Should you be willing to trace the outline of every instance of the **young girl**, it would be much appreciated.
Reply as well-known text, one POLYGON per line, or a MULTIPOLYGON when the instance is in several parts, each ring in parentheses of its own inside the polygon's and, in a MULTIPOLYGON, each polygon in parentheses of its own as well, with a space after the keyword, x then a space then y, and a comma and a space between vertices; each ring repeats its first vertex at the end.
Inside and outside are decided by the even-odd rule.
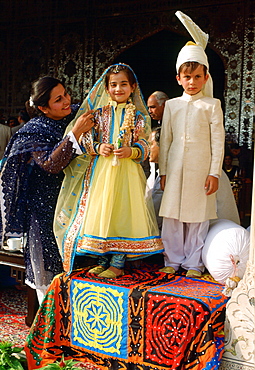
POLYGON ((69 183, 66 188, 76 190, 71 192, 70 201, 66 199, 65 187, 61 198, 66 200, 58 215, 55 230, 64 262, 64 269, 70 272, 75 255, 94 255, 99 257, 98 265, 88 271, 102 277, 113 278, 123 275, 124 262, 126 258, 136 259, 162 251, 162 245, 157 226, 153 205, 146 204, 144 196, 146 183, 146 179, 140 163, 148 157, 149 148, 146 139, 149 135, 150 121, 144 101, 135 75, 130 67, 124 64, 116 64, 108 68, 94 86, 83 104, 82 108, 96 109, 94 116, 95 124, 93 129, 82 137, 80 142, 86 152, 92 157, 84 176, 79 166, 69 168, 69 183), (76 198, 76 203, 74 208, 72 199, 76 198))

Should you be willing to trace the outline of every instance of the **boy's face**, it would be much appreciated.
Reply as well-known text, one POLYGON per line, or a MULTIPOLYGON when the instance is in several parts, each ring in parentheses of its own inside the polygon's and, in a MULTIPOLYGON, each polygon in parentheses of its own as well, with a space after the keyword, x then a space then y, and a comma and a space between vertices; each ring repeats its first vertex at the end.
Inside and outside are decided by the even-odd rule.
POLYGON ((232 164, 232 160, 231 156, 225 156, 224 159, 224 164, 227 165, 231 165, 232 164))
POLYGON ((186 93, 190 95, 194 95, 200 92, 202 88, 207 81, 209 76, 208 74, 204 75, 204 69, 203 65, 199 65, 194 71, 190 73, 185 70, 181 72, 180 71, 180 76, 177 75, 176 77, 179 85, 183 85, 182 86, 185 92, 186 93))
POLYGON ((149 138, 150 150, 149 161, 151 162, 158 163, 159 150, 159 146, 155 140, 155 131, 152 131, 149 138))

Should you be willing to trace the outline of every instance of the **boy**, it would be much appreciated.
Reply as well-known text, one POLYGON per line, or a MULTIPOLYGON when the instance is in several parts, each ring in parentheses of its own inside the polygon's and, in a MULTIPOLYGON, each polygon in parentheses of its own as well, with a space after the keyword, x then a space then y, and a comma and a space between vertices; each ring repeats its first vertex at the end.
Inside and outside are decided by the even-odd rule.
POLYGON ((215 193, 218 188, 218 179, 221 174, 222 163, 224 154, 224 141, 225 137, 223 123, 223 118, 220 101, 212 97, 212 87, 211 78, 208 71, 208 60, 203 48, 207 42, 207 36, 193 23, 191 19, 180 12, 176 13, 188 29, 197 43, 189 43, 182 48, 178 56, 176 65, 177 71, 177 81, 184 88, 183 96, 166 101, 160 142, 159 167, 161 179, 161 187, 164 191, 159 215, 163 217, 162 238, 165 250, 165 266, 161 271, 174 274, 181 267, 187 270, 186 277, 200 277, 204 269, 201 257, 202 249, 209 225, 209 219, 217 218, 216 211, 216 200, 215 193))

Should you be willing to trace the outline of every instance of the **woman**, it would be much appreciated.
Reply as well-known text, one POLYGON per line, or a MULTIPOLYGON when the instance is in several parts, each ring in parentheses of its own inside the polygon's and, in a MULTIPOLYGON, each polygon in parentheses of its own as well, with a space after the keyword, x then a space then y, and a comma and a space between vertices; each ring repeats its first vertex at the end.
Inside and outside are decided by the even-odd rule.
POLYGON ((2 189, 3 199, 2 209, 3 215, 3 236, 14 235, 28 235, 24 251, 26 271, 26 284, 37 290, 38 300, 41 301, 54 275, 62 272, 62 265, 52 228, 55 207, 63 176, 62 170, 81 152, 77 141, 81 135, 93 126, 93 115, 91 110, 81 115, 70 132, 63 139, 63 135, 68 124, 73 118, 79 107, 71 105, 71 99, 62 83, 57 79, 50 77, 43 77, 36 81, 33 85, 29 104, 33 118, 22 127, 11 139, 6 150, 1 167, 0 185, 2 189))

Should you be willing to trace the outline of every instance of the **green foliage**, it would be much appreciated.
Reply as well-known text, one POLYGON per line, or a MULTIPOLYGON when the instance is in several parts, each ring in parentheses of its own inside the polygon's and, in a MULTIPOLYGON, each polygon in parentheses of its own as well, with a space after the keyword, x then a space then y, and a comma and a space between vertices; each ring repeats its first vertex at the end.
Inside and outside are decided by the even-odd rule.
POLYGON ((0 370, 25 370, 26 366, 26 360, 25 356, 20 353, 23 351, 23 347, 16 347, 11 344, 13 343, 7 342, 0 342, 0 370))
MULTIPOLYGON (((13 343, 5 342, 0 342, 0 370, 27 370, 27 363, 25 354, 21 353, 24 348, 22 347, 16 347, 11 344, 13 343)), ((86 367, 83 363, 72 360, 64 361, 64 355, 61 360, 54 363, 49 364, 37 370, 65 370, 82 369, 86 369, 86 367)))

